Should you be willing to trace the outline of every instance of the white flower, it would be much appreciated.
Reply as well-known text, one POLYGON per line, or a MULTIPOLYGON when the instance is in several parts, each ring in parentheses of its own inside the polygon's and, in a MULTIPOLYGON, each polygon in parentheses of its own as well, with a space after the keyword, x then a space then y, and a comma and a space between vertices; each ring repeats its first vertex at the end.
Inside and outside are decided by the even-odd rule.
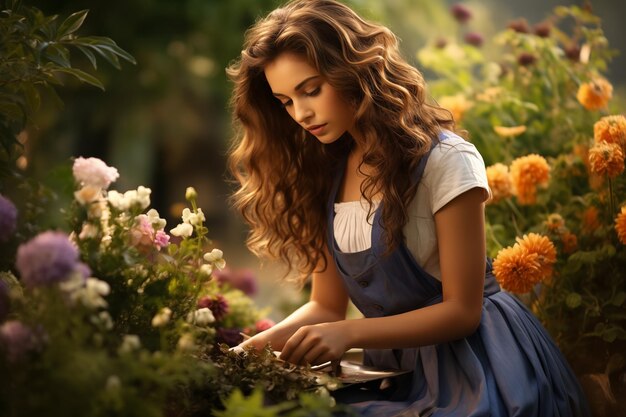
POLYGON ((143 209, 147 208, 150 204, 150 199, 151 189, 143 186, 139 186, 137 189, 136 194, 136 198, 135 202, 139 204, 142 209, 143 209))
POLYGON ((179 351, 186 352, 191 352, 195 350, 196 346, 193 335, 189 333, 184 333, 179 339, 177 343, 177 348, 179 351))
POLYGON ((210 253, 206 253, 203 257, 205 261, 212 263, 216 268, 220 269, 220 270, 224 268, 226 264, 226 262, 223 258, 223 253, 224 252, 219 249, 213 249, 210 253))
POLYGON ((91 316, 90 320, 94 324, 102 327, 107 330, 111 330, 113 327, 113 322, 111 317, 108 311, 100 311, 97 316, 91 316))
POLYGON ((98 233, 98 228, 92 224, 88 223, 84 223, 81 231, 78 237, 80 240, 91 239, 96 237, 98 233))
POLYGON ((107 166, 103 161, 97 158, 85 158, 79 157, 74 161, 73 168, 73 175, 76 181, 83 186, 89 185, 104 189, 107 189, 111 183, 115 181, 120 176, 116 168, 107 166))
POLYGON ((181 223, 174 228, 170 230, 170 233, 175 236, 182 237, 188 237, 192 235, 193 231, 193 226, 187 223, 181 223))
POLYGON ((164 307, 154 316, 151 323, 153 327, 161 327, 168 323, 171 317, 172 312, 170 308, 166 307, 164 307))
POLYGON ((99 280, 95 278, 87 278, 84 286, 73 291, 70 295, 71 301, 78 301, 87 308, 94 309, 107 307, 107 302, 102 298, 110 293, 110 285, 104 281, 99 280))
POLYGON ((187 187, 186 189, 185 196, 186 200, 190 200, 198 198, 197 197, 197 193, 194 187, 187 187))
POLYGON ((82 205, 85 205, 99 200, 102 196, 102 188, 92 185, 85 185, 79 190, 74 192, 75 199, 82 205))
POLYGON ((147 208, 150 204, 150 198, 151 190, 143 186, 139 186, 136 190, 130 190, 122 194, 114 190, 109 191, 107 194, 107 199, 112 206, 121 211, 128 210, 131 206, 137 205, 142 209, 147 208))
POLYGON ((120 389, 121 385, 121 381, 119 377, 115 375, 112 375, 107 378, 106 384, 106 388, 104 388, 108 391, 116 391, 120 389))
POLYGON ((208 276, 209 276, 212 274, 213 270, 213 265, 211 264, 203 264, 200 268, 200 272, 208 276))
POLYGON ((195 226, 200 224, 201 222, 205 221, 205 217, 203 212, 201 208, 198 208, 196 212, 192 212, 189 208, 184 208, 182 214, 182 219, 184 223, 190 224, 195 226))
POLYGON ((126 354, 132 352, 141 348, 141 344, 139 336, 131 334, 126 334, 128 335, 124 335, 121 345, 118 349, 118 353, 122 354, 126 354))
POLYGON ((152 225, 155 230, 163 230, 166 224, 166 220, 159 217, 159 215, 158 211, 154 209, 151 209, 146 213, 152 225))
POLYGON ((186 318, 187 322, 195 324, 199 326, 205 326, 211 323, 215 322, 215 318, 212 312, 209 308, 202 308, 189 313, 186 318))
POLYGON ((112 190, 107 193, 107 199, 111 205, 115 208, 119 210, 127 210, 130 206, 130 201, 124 197, 126 196, 114 190, 112 190))

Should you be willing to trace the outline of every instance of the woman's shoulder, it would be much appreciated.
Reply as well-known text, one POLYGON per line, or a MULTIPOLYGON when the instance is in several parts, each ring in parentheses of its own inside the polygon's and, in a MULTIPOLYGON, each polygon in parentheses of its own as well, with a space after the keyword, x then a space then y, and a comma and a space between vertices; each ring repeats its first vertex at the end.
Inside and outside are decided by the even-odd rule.
POLYGON ((483 159, 475 145, 452 131, 447 130, 443 130, 439 133, 437 142, 434 146, 429 157, 426 168, 427 172, 436 169, 441 169, 446 170, 450 168, 450 165, 466 164, 475 165, 484 169, 484 163, 483 159))

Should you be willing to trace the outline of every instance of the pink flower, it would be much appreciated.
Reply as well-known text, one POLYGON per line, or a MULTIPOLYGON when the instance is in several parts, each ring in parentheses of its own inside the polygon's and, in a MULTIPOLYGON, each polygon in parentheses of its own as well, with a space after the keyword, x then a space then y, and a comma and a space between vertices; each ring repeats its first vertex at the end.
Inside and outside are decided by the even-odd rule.
POLYGON ((135 217, 136 225, 130 231, 130 244, 135 247, 139 249, 149 249, 153 246, 155 238, 155 232, 153 228, 150 220, 146 214, 142 214, 135 217))
POLYGON ((39 344, 38 338, 32 330, 21 322, 16 320, 11 320, 4 323, 0 328, 0 345, 4 350, 9 363, 15 363, 21 361, 28 353, 37 349, 39 344))
POLYGON ((170 238, 168 234, 161 230, 160 230, 155 233, 154 243, 158 250, 162 249, 164 247, 168 246, 170 238))
POLYGON ((275 325, 275 322, 269 318, 265 318, 265 319, 258 320, 255 324, 255 329, 257 333, 267 330, 275 325))
POLYGON ((85 158, 79 157, 74 161, 73 168, 73 174, 76 181, 82 186, 89 185, 103 189, 107 189, 111 183, 115 181, 120 176, 116 168, 107 166, 103 161, 97 158, 85 158))

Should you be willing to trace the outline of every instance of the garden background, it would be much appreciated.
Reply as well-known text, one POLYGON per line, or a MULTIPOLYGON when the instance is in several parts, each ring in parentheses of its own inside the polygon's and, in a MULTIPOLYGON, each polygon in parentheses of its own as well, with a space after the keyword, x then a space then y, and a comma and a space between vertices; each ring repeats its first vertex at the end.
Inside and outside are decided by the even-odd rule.
MULTIPOLYGON (((48 14, 68 15, 82 8, 91 10, 80 32, 110 37, 137 59, 137 66, 123 62, 121 72, 103 62, 97 71, 107 91, 70 81, 59 93, 66 106, 62 109, 52 100, 44 101, 34 120, 35 129, 30 129, 26 150, 25 171, 34 177, 43 178, 61 164, 67 164, 70 156, 99 157, 123 173, 116 186, 126 189, 144 185, 158 191, 153 194, 153 205, 172 224, 180 214, 184 187, 193 186, 200 191, 199 204, 204 210, 212 239, 226 252, 231 265, 240 268, 252 268, 261 281, 259 303, 266 305, 280 304, 284 297, 297 297, 292 288, 283 286, 276 292, 276 278, 282 275, 275 265, 262 265, 243 247, 247 231, 240 218, 228 205, 227 197, 231 189, 227 180, 225 157, 231 137, 228 97, 231 87, 223 69, 240 53, 244 30, 257 18, 282 3, 269 0, 187 0, 172 2, 155 0, 91 1, 88 5, 65 0, 52 4, 41 1, 29 2, 48 14)), ((390 1, 356 0, 349 3, 364 15, 384 23, 398 34, 405 57, 422 69, 416 57, 418 50, 440 38, 455 39, 460 28, 447 9, 455 2, 424 0, 396 0, 390 1)), ((557 5, 582 4, 552 0, 507 1, 491 0, 478 2, 465 2, 474 15, 469 26, 487 40, 507 27, 508 22, 524 17, 532 24, 542 22, 557 5)), ((622 51, 626 50, 626 34, 621 17, 626 15, 626 4, 616 0, 598 0, 591 3, 594 11, 602 20, 606 36, 612 47, 622 51)), ((608 76, 617 91, 626 90, 626 55, 617 55, 609 65, 608 76)), ((488 56, 498 52, 493 42, 487 41, 481 47, 488 56)), ((86 60, 76 53, 76 67, 89 68, 86 60)), ((281 318, 280 310, 274 309, 274 318, 281 318)))
MULTIPOLYGON (((231 275, 258 277, 258 288, 254 300, 259 307, 271 307, 268 316, 277 321, 304 299, 295 287, 279 283, 283 270, 272 262, 261 263, 245 249, 246 228, 241 219, 229 206, 227 198, 232 189, 226 171, 225 157, 232 134, 228 101, 231 86, 223 70, 239 53, 245 28, 281 2, 265 0, 183 0, 175 2, 160 0, 95 1, 86 4, 73 1, 29 1, 47 15, 67 16, 86 7, 90 11, 77 34, 108 36, 137 60, 135 65, 122 61, 120 70, 102 61, 95 72, 84 55, 72 53, 72 65, 93 74, 103 82, 106 92, 68 77, 58 92, 60 100, 43 92, 40 108, 33 115, 29 128, 18 137, 24 149, 14 168, 25 177, 38 180, 56 192, 46 203, 47 212, 38 221, 40 229, 62 227, 73 195, 65 180, 71 175, 72 157, 98 157, 121 173, 113 188, 121 191, 144 186, 151 188, 151 205, 169 225, 176 225, 189 201, 184 190, 191 186, 198 192, 192 208, 201 206, 212 245, 223 250, 231 275)), ((525 68, 548 68, 545 44, 518 44, 515 35, 502 35, 508 26, 518 33, 536 34, 556 6, 585 5, 600 19, 608 45, 599 42, 588 66, 594 71, 572 70, 579 78, 571 78, 576 87, 599 76, 610 80, 612 91, 611 103, 587 112, 581 105, 572 111, 571 130, 591 140, 595 121, 606 115, 623 114, 626 104, 626 55, 612 56, 611 50, 626 51, 626 35, 622 20, 626 13, 626 4, 613 0, 601 0, 585 3, 533 0, 523 2, 490 0, 463 3, 472 16, 467 20, 450 12, 454 2, 424 0, 355 0, 347 2, 366 16, 389 26, 401 39, 401 47, 407 59, 425 72, 435 98, 453 111, 483 154, 487 164, 508 163, 523 155, 523 147, 557 161, 560 155, 575 150, 567 137, 553 147, 541 145, 541 131, 557 135, 555 126, 535 115, 552 104, 547 100, 529 105, 523 96, 518 102, 501 100, 498 108, 473 104, 471 95, 488 76, 490 62, 504 63, 525 68), (458 43, 459 62, 451 62, 439 52, 458 43), (513 61, 506 61, 503 50, 516 50, 513 61), (498 140, 498 151, 490 151, 489 140, 498 140), (496 127, 519 129, 515 131, 497 131, 496 127), (523 61, 524 48, 532 48, 523 61), (476 119, 464 119, 464 113, 476 119)), ((545 210, 514 205, 518 215, 529 220, 512 231, 553 233, 552 238, 560 252, 565 250, 564 230, 578 230, 581 219, 574 211, 587 208, 588 201, 570 212, 563 211, 564 223, 545 210), (554 224, 541 230, 541 215, 554 224)), ((624 389, 604 389, 619 375, 624 385, 624 358, 613 355, 615 347, 601 360, 606 380, 588 382, 607 401, 623 401, 624 389)), ((497 228, 497 223, 509 216, 506 207, 490 209, 494 227, 489 229, 492 257, 503 247, 515 244, 515 237, 497 228)), ((623 275, 607 283, 608 303, 623 311, 623 275)), ((608 321, 621 329, 621 333, 608 325, 596 331, 608 343, 625 339, 623 315, 608 321)), ((612 237, 617 253, 606 253, 621 260, 605 271, 623 273, 623 246, 612 237)), ((619 207, 625 201, 623 182, 614 181, 610 199, 619 207)), ((556 95, 568 90, 567 81, 545 70, 556 95)), ((564 296, 572 310, 577 308, 575 293, 584 301, 585 297, 569 288, 564 296)), ((523 296, 529 304, 537 306, 542 291, 523 296)), ((586 33, 577 39, 581 48, 585 39, 598 41, 598 33, 586 33)), ((554 124, 567 119, 568 106, 564 105, 554 124)), ((554 197, 570 193, 550 187, 549 191, 554 197)), ((547 208, 547 197, 538 191, 540 204, 547 208)), ((600 255, 595 256, 583 265, 602 262, 600 255)), ((596 206, 608 205, 599 192, 596 206)), ((592 18, 584 24, 595 27, 598 22, 592 18)), ((576 25, 570 22, 563 30, 575 30, 576 25)), ((577 164, 563 159, 567 169, 577 164)), ((592 364, 585 370, 599 373, 592 364)), ((564 259, 555 268, 567 266, 564 259)), ((554 327, 565 335, 568 329, 554 327)), ((2 187, 0 194, 12 193, 2 187)), ((575 182, 571 187, 586 188, 575 182)))

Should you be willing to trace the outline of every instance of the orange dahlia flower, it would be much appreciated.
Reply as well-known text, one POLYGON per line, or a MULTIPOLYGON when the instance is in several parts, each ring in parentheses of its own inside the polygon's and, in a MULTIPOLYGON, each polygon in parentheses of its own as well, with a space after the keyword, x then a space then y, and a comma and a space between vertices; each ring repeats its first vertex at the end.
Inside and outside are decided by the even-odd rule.
POLYGON ((486 172, 488 183, 492 193, 492 198, 489 203, 495 203, 512 195, 512 185, 508 167, 501 163, 497 163, 486 168, 486 172))
POLYGON ((530 253, 522 248, 518 244, 511 247, 505 248, 499 251, 496 258, 493 263, 493 271, 497 281, 507 291, 515 293, 526 293, 530 291, 534 285, 541 281, 542 275, 539 263, 537 259, 538 255, 534 253, 530 253))
POLYGON ((440 106, 450 111, 456 123, 460 123, 466 111, 470 109, 474 104, 466 98, 463 94, 458 94, 453 96, 445 96, 440 98, 439 102, 440 106))
POLYGON ((612 97, 613 87, 605 78, 598 78, 590 82, 581 84, 577 93, 577 100, 588 110, 599 110, 607 107, 609 101, 612 97))
POLYGON ((549 180, 550 168, 545 158, 536 154, 532 154, 518 158, 512 162, 510 169, 511 175, 511 179, 513 186, 513 193, 517 198, 519 203, 525 205, 534 204, 536 201, 536 192, 537 186, 547 186, 549 180))
POLYGON ((624 155, 620 146, 614 143, 608 143, 603 141, 596 144, 589 150, 589 159, 591 170, 594 173, 602 176, 607 175, 611 178, 616 177, 624 171, 624 155))
POLYGON ((549 238, 535 233, 530 233, 520 238, 516 238, 517 243, 526 251, 537 254, 540 268, 543 280, 551 278, 553 265, 556 261, 556 248, 549 238))
POLYGON ((567 254, 570 254, 577 250, 578 245, 577 236, 571 232, 567 231, 561 235, 561 239, 563 246, 563 252, 567 254))
POLYGON ((590 206, 583 212, 582 221, 582 230, 587 233, 591 234, 600 227, 600 223, 598 218, 599 212, 598 208, 594 206, 590 206))
POLYGON ((617 216, 615 220, 615 227, 619 240, 622 244, 626 245, 626 206, 622 206, 621 211, 617 216))
POLYGON ((603 142, 619 144, 623 150, 626 146, 626 118, 622 115, 614 115, 608 116, 602 118, 594 124, 594 139, 596 143, 603 142))

